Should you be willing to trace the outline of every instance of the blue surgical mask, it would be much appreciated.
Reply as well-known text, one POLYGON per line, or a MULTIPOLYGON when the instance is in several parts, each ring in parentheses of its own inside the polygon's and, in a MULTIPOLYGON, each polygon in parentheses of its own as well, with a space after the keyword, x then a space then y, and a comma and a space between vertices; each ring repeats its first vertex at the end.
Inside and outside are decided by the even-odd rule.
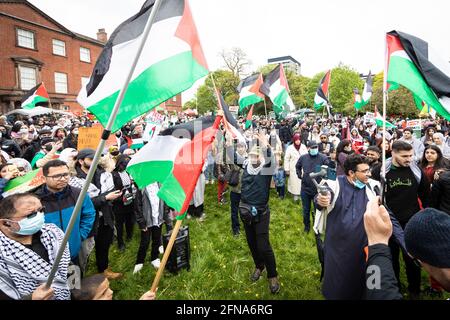
POLYGON ((43 212, 37 212, 37 213, 34 217, 30 218, 25 218, 19 221, 18 223, 20 227, 20 230, 16 232, 16 234, 21 235, 27 236, 28 235, 32 235, 38 232, 42 229, 43 226, 45 221, 44 214, 43 212))
POLYGON ((359 180, 357 178, 354 182, 355 187, 358 187, 356 188, 362 189, 366 187, 366 184, 365 184, 359 180))
POLYGON ((311 156, 315 156, 318 155, 319 151, 318 152, 318 148, 312 148, 314 149, 310 149, 309 152, 311 156))

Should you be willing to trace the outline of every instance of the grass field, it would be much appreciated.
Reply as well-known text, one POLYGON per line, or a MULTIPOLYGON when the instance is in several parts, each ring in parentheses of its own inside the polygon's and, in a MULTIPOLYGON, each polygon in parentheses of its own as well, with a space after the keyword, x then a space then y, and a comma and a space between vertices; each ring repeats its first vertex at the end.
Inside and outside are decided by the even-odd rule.
MULTIPOLYGON (((279 294, 273 295, 269 292, 266 274, 255 284, 248 279, 254 267, 242 227, 240 236, 236 238, 232 235, 229 208, 228 204, 222 206, 217 204, 216 185, 207 185, 205 195, 205 212, 207 216, 203 222, 193 219, 183 221, 184 225, 189 225, 191 250, 191 271, 183 270, 176 275, 165 272, 159 285, 157 299, 233 299, 240 300, 301 299, 323 299, 320 288, 320 264, 318 260, 313 233, 307 234, 303 233, 303 224, 301 216, 301 205, 295 202, 289 197, 282 201, 277 198, 276 192, 272 191, 270 203, 271 213, 270 238, 275 254, 281 287, 279 294)), ((133 276, 133 272, 140 236, 136 226, 134 237, 127 245, 125 252, 120 252, 115 241, 110 252, 110 266, 114 271, 125 273, 122 279, 111 282, 115 300, 132 300, 137 299, 150 288, 156 272, 149 262, 150 256, 149 251, 143 270, 138 274, 133 276)), ((96 273, 95 258, 93 254, 90 259, 88 274, 96 273)), ((423 271, 422 287, 428 285, 428 278, 423 271)))

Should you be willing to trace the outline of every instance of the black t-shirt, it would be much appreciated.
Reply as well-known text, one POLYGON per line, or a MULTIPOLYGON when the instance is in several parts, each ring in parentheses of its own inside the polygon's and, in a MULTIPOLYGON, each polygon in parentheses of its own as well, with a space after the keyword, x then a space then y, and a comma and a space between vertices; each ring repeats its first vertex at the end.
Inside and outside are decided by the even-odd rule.
POLYGON ((386 176, 387 193, 386 194, 386 204, 392 211, 401 224, 405 223, 416 213, 420 210, 418 199, 418 193, 419 185, 412 171, 409 167, 397 167, 392 165, 390 170, 386 176))
MULTIPOLYGON (((28 245, 23 245, 27 248, 31 250, 37 254, 43 259, 49 263, 50 262, 47 250, 42 243, 40 238, 42 234, 43 233, 39 231, 39 232, 33 235, 32 240, 32 244, 28 245)), ((11 298, 2 291, 0 289, 0 300, 12 300, 11 298)))

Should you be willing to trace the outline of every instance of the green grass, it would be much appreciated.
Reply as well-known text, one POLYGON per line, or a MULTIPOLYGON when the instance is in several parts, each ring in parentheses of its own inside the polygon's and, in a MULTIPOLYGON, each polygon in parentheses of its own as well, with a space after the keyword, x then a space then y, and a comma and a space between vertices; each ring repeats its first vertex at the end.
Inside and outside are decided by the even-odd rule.
MULTIPOLYGON (((270 239, 275 254, 281 287, 279 294, 273 296, 269 291, 265 272, 259 282, 253 283, 248 279, 254 267, 242 226, 240 236, 236 238, 232 236, 229 205, 217 205, 217 196, 216 185, 207 185, 205 195, 205 212, 207 216, 204 222, 193 219, 183 221, 183 225, 189 225, 191 250, 191 271, 184 270, 175 275, 165 271, 159 285, 158 299, 234 299, 238 300, 303 299, 322 299, 320 277, 320 264, 318 260, 313 233, 304 234, 300 203, 295 203, 290 196, 282 201, 277 198, 276 192, 272 191, 270 203, 271 212, 270 239)), ((134 237, 127 245, 125 253, 118 251, 116 241, 110 250, 110 266, 113 271, 125 273, 121 280, 111 281, 115 300, 132 300, 137 299, 150 288, 156 272, 149 262, 151 252, 148 252, 144 267, 139 274, 133 276, 133 272, 140 236, 136 226, 134 237)), ((93 254, 89 264, 88 275, 96 272, 93 254)), ((428 283, 428 277, 423 273, 423 285, 428 283)))

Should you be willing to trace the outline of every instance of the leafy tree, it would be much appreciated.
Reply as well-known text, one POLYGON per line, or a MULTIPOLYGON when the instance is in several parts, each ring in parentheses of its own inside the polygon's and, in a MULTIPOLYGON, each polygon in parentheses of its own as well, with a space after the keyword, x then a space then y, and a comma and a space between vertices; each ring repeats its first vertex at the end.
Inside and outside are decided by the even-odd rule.
MULTIPOLYGON (((224 97, 225 101, 228 105, 237 105, 238 101, 239 95, 236 90, 237 86, 239 85, 240 79, 234 75, 231 71, 225 70, 217 70, 212 73, 212 76, 218 89, 224 97)), ((210 75, 206 79, 204 84, 199 87, 196 97, 197 101, 198 109, 199 114, 203 114, 207 112, 216 110, 218 105, 216 96, 214 90, 214 86, 210 75)))

